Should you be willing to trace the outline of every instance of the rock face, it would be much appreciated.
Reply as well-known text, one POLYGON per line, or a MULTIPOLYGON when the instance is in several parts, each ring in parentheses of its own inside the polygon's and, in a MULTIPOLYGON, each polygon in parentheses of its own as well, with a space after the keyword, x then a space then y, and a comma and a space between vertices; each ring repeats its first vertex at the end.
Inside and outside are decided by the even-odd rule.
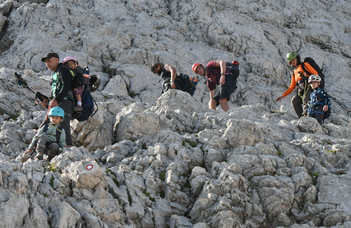
POLYGON ((351 120, 349 116, 351 51, 350 37, 351 1, 263 1, 223 0, 165 1, 55 0, 34 0, 30 1, 0 0, 0 203, 0 227, 192 227, 200 228, 221 227, 351 227, 351 162, 351 120), (100 75, 101 85, 93 94, 100 110, 88 121, 71 123, 74 147, 68 148, 49 162, 29 160, 22 164, 21 158, 47 111, 35 105, 33 93, 18 85, 13 73, 20 73, 33 90, 49 94, 50 73, 40 60, 46 53, 56 51, 62 59, 66 56, 75 56, 82 66, 88 65, 92 74, 100 75), (309 117, 298 120, 290 105, 291 95, 279 102, 274 102, 289 86, 292 70, 286 64, 286 52, 296 50, 303 57, 313 57, 326 74, 326 90, 347 108, 332 101, 332 114, 321 127, 315 119, 309 117), (190 67, 194 62, 206 63, 212 60, 239 61, 241 74, 238 80, 238 89, 229 99, 230 112, 208 110, 209 97, 204 78, 194 75, 190 67), (161 79, 150 71, 150 67, 155 61, 173 65, 177 71, 199 79, 194 96, 173 89, 161 95, 161 79))

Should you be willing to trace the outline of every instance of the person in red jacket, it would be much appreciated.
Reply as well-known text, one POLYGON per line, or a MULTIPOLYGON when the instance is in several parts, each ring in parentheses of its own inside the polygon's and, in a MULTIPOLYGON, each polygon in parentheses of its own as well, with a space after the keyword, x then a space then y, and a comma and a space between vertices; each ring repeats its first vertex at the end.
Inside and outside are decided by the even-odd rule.
MULTIPOLYGON (((279 101, 290 94, 297 86, 297 94, 292 97, 291 103, 293 107, 294 111, 295 111, 299 118, 307 116, 307 112, 309 104, 310 99, 310 95, 312 90, 308 83, 308 79, 309 75, 303 70, 301 59, 299 55, 296 52, 292 51, 287 54, 287 59, 290 65, 294 66, 294 71, 292 75, 291 82, 289 87, 283 94, 283 95, 277 98, 276 101, 279 101)), ((312 74, 318 75, 318 72, 308 63, 304 63, 305 69, 312 74)))

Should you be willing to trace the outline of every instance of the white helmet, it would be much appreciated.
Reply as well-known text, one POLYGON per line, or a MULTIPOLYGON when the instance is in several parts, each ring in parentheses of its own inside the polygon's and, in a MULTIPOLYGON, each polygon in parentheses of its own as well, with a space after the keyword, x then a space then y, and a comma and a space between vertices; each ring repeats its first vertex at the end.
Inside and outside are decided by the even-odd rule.
POLYGON ((318 75, 311 75, 308 80, 308 83, 315 82, 313 81, 321 82, 322 80, 320 76, 318 75))

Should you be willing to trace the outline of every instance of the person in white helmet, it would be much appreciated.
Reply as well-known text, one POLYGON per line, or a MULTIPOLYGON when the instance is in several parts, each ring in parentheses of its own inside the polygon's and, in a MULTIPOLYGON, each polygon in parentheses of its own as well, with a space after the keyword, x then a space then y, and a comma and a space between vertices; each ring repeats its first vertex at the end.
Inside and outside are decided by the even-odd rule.
POLYGON ((320 124, 322 124, 324 120, 330 116, 331 110, 331 103, 328 94, 323 89, 319 88, 322 78, 318 75, 311 75, 308 81, 311 86, 313 90, 313 91, 310 96, 310 102, 308 110, 308 116, 311 117, 315 118, 320 124))

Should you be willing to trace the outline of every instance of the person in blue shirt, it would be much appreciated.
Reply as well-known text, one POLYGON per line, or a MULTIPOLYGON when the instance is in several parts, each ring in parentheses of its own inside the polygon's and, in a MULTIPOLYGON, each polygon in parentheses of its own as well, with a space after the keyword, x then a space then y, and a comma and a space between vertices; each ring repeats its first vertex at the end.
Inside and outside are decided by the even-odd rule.
POLYGON ((319 87, 320 84, 322 79, 319 75, 311 75, 308 81, 311 86, 313 90, 313 91, 310 96, 310 102, 308 110, 308 116, 311 117, 315 118, 318 122, 318 123, 322 124, 324 120, 325 119, 329 117, 331 112, 331 103, 328 95, 327 92, 320 88, 319 87))

